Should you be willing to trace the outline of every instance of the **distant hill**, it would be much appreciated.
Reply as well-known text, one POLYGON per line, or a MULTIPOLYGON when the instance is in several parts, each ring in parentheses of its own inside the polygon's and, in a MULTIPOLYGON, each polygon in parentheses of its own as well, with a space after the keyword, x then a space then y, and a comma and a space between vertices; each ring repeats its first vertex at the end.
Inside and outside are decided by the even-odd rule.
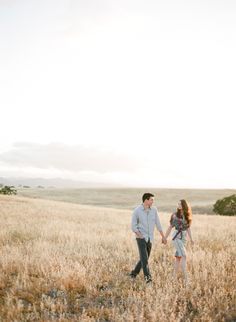
POLYGON ((95 182, 85 182, 67 179, 57 178, 46 179, 44 178, 27 178, 21 177, 17 178, 11 177, 10 178, 0 177, 0 184, 7 185, 12 185, 16 187, 22 186, 37 187, 39 187, 37 186, 49 188, 47 187, 64 188, 83 188, 110 187, 117 187, 118 185, 107 184, 95 182))

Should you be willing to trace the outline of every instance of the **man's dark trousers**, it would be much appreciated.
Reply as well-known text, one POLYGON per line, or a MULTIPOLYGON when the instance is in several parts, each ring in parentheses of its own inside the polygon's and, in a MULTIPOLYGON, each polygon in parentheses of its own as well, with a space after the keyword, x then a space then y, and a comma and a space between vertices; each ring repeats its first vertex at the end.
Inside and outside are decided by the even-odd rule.
POLYGON ((151 278, 151 275, 149 270, 148 261, 149 256, 150 256, 152 244, 149 238, 147 242, 143 237, 143 239, 139 238, 136 238, 137 244, 138 246, 140 259, 136 265, 134 269, 131 273, 134 276, 138 275, 142 267, 145 278, 151 278))

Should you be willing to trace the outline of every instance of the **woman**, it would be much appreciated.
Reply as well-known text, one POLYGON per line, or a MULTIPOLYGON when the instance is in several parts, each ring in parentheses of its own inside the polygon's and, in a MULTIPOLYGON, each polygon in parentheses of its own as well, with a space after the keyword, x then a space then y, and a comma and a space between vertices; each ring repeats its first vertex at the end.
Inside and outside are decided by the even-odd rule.
POLYGON ((192 221, 192 213, 191 208, 185 200, 180 200, 178 204, 177 211, 176 213, 173 213, 170 219, 170 225, 166 231, 165 238, 167 239, 172 229, 175 228, 173 232, 172 239, 174 246, 176 250, 175 256, 174 271, 174 275, 175 277, 180 269, 181 269, 186 283, 187 282, 186 261, 186 251, 185 246, 187 233, 193 245, 194 243, 192 237, 190 228, 192 221))

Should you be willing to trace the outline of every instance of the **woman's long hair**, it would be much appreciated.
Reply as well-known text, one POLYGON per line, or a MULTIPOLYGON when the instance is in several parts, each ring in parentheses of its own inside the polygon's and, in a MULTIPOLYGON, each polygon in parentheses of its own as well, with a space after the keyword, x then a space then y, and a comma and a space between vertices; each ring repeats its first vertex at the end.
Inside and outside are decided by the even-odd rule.
MULTIPOLYGON (((186 219, 188 226, 190 226, 192 222, 192 212, 191 208, 188 203, 184 200, 182 200, 184 199, 180 200, 181 204, 184 217, 186 219)), ((181 217, 182 216, 181 209, 177 209, 177 217, 181 217)))

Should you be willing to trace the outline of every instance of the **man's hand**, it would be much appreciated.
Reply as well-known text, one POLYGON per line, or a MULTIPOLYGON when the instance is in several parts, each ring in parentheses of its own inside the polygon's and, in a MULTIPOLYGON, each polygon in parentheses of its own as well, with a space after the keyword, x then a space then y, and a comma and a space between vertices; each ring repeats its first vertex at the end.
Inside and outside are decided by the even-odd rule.
POLYGON ((136 237, 142 239, 144 238, 140 231, 136 231, 138 232, 135 232, 136 237))

